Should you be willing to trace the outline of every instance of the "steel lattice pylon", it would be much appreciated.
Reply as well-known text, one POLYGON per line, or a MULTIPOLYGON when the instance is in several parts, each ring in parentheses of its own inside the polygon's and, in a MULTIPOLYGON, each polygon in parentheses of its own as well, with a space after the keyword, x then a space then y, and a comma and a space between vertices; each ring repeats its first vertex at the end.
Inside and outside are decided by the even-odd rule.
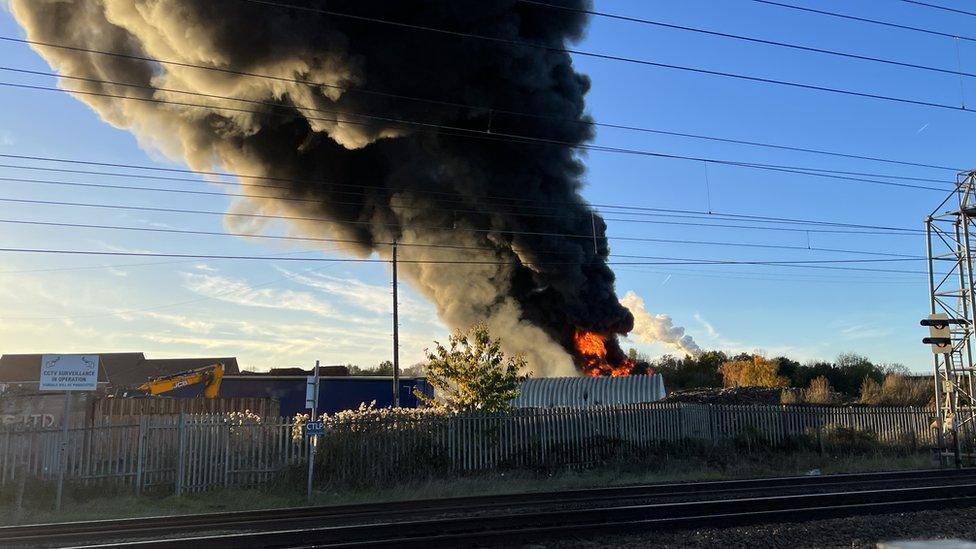
POLYGON ((951 319, 958 319, 965 322, 950 325, 952 345, 950 352, 934 354, 936 410, 940 428, 940 449, 945 457, 947 450, 953 452, 958 466, 961 456, 972 457, 976 446, 976 401, 974 393, 973 358, 974 314, 976 302, 972 254, 976 251, 976 177, 976 171, 958 174, 956 188, 926 220, 931 314, 944 313, 951 319))

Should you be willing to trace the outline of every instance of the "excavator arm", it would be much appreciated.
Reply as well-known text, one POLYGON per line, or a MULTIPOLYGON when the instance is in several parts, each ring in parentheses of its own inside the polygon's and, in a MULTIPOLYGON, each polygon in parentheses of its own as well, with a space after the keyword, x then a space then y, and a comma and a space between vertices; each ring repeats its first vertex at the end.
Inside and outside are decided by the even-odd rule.
POLYGON ((212 399, 218 395, 221 382, 224 372, 224 366, 221 362, 206 367, 152 379, 138 387, 138 391, 143 391, 152 395, 159 395, 183 387, 198 384, 204 384, 203 395, 207 398, 212 399))

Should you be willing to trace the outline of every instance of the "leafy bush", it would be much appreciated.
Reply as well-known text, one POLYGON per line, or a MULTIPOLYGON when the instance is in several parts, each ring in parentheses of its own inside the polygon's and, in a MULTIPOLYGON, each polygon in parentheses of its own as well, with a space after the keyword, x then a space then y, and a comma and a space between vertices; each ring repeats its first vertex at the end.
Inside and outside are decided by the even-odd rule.
POLYGON ((415 388, 414 395, 427 406, 455 412, 462 411, 475 411, 496 412, 510 409, 512 400, 519 396, 521 385, 530 375, 521 373, 526 370, 527 363, 524 357, 520 355, 506 357, 501 348, 501 340, 492 338, 485 323, 473 325, 468 331, 457 330, 450 336, 448 347, 435 341, 435 350, 427 352, 426 380, 435 390, 434 398, 415 388))
POLYGON ((725 362, 720 366, 719 371, 723 378, 723 382, 726 387, 745 387, 749 386, 770 387, 787 387, 790 380, 778 374, 779 366, 777 362, 768 360, 759 355, 754 355, 750 359, 725 362))
MULTIPOLYGON (((375 408, 375 401, 367 405, 362 403, 358 409, 323 415, 318 418, 325 423, 326 434, 320 438, 317 450, 317 480, 322 483, 367 486, 407 479, 421 479, 445 475, 449 472, 443 446, 437 438, 448 415, 442 410, 430 408, 375 408)), ((309 419, 308 414, 297 414, 291 435, 297 441, 304 437, 303 426, 309 419)))

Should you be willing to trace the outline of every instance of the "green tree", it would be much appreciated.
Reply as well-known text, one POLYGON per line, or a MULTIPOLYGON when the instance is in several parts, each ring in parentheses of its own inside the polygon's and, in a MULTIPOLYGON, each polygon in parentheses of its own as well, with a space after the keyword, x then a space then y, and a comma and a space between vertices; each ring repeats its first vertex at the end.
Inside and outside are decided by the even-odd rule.
POLYGON ((428 406, 445 409, 452 412, 477 410, 491 412, 503 411, 511 408, 511 400, 518 396, 521 384, 530 376, 522 373, 526 366, 526 360, 520 355, 506 357, 500 348, 500 340, 492 338, 486 324, 477 324, 467 331, 459 330, 449 337, 449 343, 447 347, 435 341, 435 350, 427 350, 426 379, 435 390, 435 396, 431 397, 415 388, 414 395, 428 406))
POLYGON ((650 362, 651 367, 655 373, 663 375, 666 388, 671 391, 701 387, 722 387, 722 379, 718 371, 721 364, 729 360, 725 352, 707 351, 696 357, 688 355, 682 358, 678 358, 671 355, 664 355, 650 362))
POLYGON ((375 373, 372 375, 385 376, 392 376, 394 372, 393 369, 393 365, 392 361, 387 360, 380 363, 375 370, 375 373))
POLYGON ((865 356, 851 352, 839 355, 836 362, 841 375, 841 379, 831 380, 838 391, 853 396, 859 395, 861 387, 865 378, 870 378, 879 383, 884 380, 884 373, 865 356))
POLYGON ((403 369, 401 373, 404 377, 425 377, 425 364, 421 362, 409 366, 403 369))

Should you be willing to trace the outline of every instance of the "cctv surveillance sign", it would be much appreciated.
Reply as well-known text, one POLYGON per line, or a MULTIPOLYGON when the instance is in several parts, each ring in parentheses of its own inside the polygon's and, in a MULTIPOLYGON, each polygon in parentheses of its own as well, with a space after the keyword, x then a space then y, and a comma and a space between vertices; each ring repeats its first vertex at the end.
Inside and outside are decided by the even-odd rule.
POLYGON ((42 355, 39 389, 43 391, 96 391, 98 375, 98 355, 42 355))

